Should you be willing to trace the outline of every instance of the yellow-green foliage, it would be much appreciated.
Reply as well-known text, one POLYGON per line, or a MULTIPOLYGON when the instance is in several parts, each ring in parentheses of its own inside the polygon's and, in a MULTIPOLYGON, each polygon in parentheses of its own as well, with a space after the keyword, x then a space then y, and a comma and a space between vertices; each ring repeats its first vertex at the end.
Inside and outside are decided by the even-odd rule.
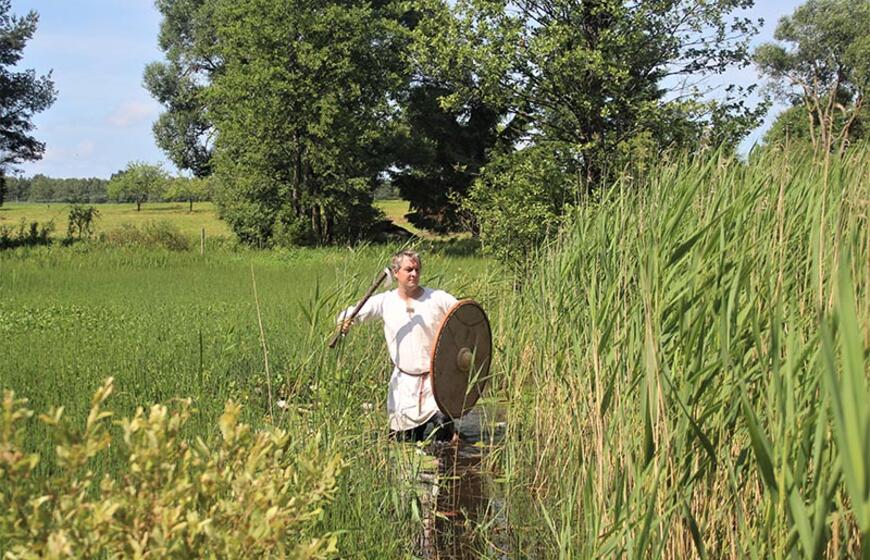
POLYGON ((317 438, 304 444, 292 440, 287 431, 273 428, 257 431, 239 421, 240 406, 228 401, 219 422, 221 440, 210 444, 198 437, 190 443, 181 434, 191 413, 189 401, 180 401, 175 411, 157 404, 117 423, 122 429, 127 467, 120 473, 97 480, 93 467, 110 445, 122 444, 111 437, 112 413, 103 407, 113 388, 111 378, 94 394, 83 432, 65 423, 62 407, 40 417, 56 439, 57 474, 48 478, 33 476, 41 457, 25 450, 23 422, 34 414, 12 391, 5 391, 0 419, 0 552, 5 548, 6 558, 68 557, 155 558, 243 557, 326 558, 336 555, 336 535, 316 532, 325 505, 333 498, 342 461, 337 455, 323 451, 317 438))

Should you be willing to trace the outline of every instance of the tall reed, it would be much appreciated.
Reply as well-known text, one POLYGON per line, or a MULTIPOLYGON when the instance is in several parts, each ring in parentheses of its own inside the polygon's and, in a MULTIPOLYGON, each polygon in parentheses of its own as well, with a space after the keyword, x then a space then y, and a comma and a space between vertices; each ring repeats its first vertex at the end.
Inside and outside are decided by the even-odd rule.
POLYGON ((507 349, 501 357, 512 413, 505 456, 510 468, 512 525, 533 528, 516 534, 522 549, 541 551, 541 557, 783 558, 787 556, 849 558, 870 556, 870 424, 867 381, 870 328, 870 152, 864 148, 832 164, 827 174, 805 154, 769 152, 744 164, 719 154, 676 160, 633 184, 621 183, 597 201, 579 204, 572 222, 497 319, 496 336, 507 349))

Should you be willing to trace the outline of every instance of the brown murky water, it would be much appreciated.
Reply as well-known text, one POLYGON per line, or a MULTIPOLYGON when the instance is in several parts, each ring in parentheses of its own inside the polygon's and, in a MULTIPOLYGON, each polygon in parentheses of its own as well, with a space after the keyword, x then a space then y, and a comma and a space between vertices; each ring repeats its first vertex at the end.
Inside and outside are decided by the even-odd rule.
POLYGON ((457 423, 463 440, 457 445, 434 445, 427 450, 435 457, 434 466, 423 470, 418 477, 421 493, 423 528, 416 547, 418 556, 432 560, 466 560, 484 558, 510 558, 508 531, 502 493, 493 473, 486 469, 486 455, 504 439, 504 408, 496 405, 484 405, 476 408, 457 423))

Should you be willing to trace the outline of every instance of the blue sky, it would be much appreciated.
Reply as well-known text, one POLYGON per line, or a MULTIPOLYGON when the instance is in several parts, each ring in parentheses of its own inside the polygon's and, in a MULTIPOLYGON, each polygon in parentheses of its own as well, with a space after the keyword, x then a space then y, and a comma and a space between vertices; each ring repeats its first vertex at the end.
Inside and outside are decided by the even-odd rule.
MULTIPOLYGON (((25 49, 22 67, 35 69, 41 75, 51 70, 59 94, 55 104, 35 118, 37 138, 46 143, 46 152, 42 160, 20 165, 25 176, 40 173, 54 177, 107 177, 133 160, 164 164, 170 171, 175 172, 155 143, 150 128, 162 109, 141 85, 145 64, 163 58, 156 44, 161 17, 150 0, 12 0, 12 12, 19 15, 35 9, 41 19, 36 34, 25 49)), ((781 16, 790 14, 802 2, 795 0, 772 2, 762 0, 749 12, 749 16, 764 18, 765 24, 755 43, 770 40, 777 21, 781 16)), ((721 76, 721 83, 753 84, 759 80, 752 67, 729 72, 721 76)), ((774 108, 768 116, 765 127, 755 132, 743 145, 751 145, 771 122, 778 108, 774 108)))

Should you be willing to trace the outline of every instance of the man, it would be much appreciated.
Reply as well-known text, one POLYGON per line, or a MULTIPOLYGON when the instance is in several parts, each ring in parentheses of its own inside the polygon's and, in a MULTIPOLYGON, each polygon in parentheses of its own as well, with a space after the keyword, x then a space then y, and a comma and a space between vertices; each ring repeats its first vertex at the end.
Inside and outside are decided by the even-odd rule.
POLYGON ((392 256, 391 271, 397 283, 396 289, 373 296, 365 303, 353 321, 343 319, 352 311, 352 307, 339 316, 343 333, 347 332, 352 323, 378 318, 383 320, 385 337, 394 368, 390 379, 387 406, 391 436, 404 441, 420 441, 430 437, 440 441, 448 441, 456 436, 452 420, 439 410, 434 397, 428 370, 433 341, 438 327, 458 299, 444 291, 427 288, 420 285, 421 259, 418 253, 406 249, 392 256))

